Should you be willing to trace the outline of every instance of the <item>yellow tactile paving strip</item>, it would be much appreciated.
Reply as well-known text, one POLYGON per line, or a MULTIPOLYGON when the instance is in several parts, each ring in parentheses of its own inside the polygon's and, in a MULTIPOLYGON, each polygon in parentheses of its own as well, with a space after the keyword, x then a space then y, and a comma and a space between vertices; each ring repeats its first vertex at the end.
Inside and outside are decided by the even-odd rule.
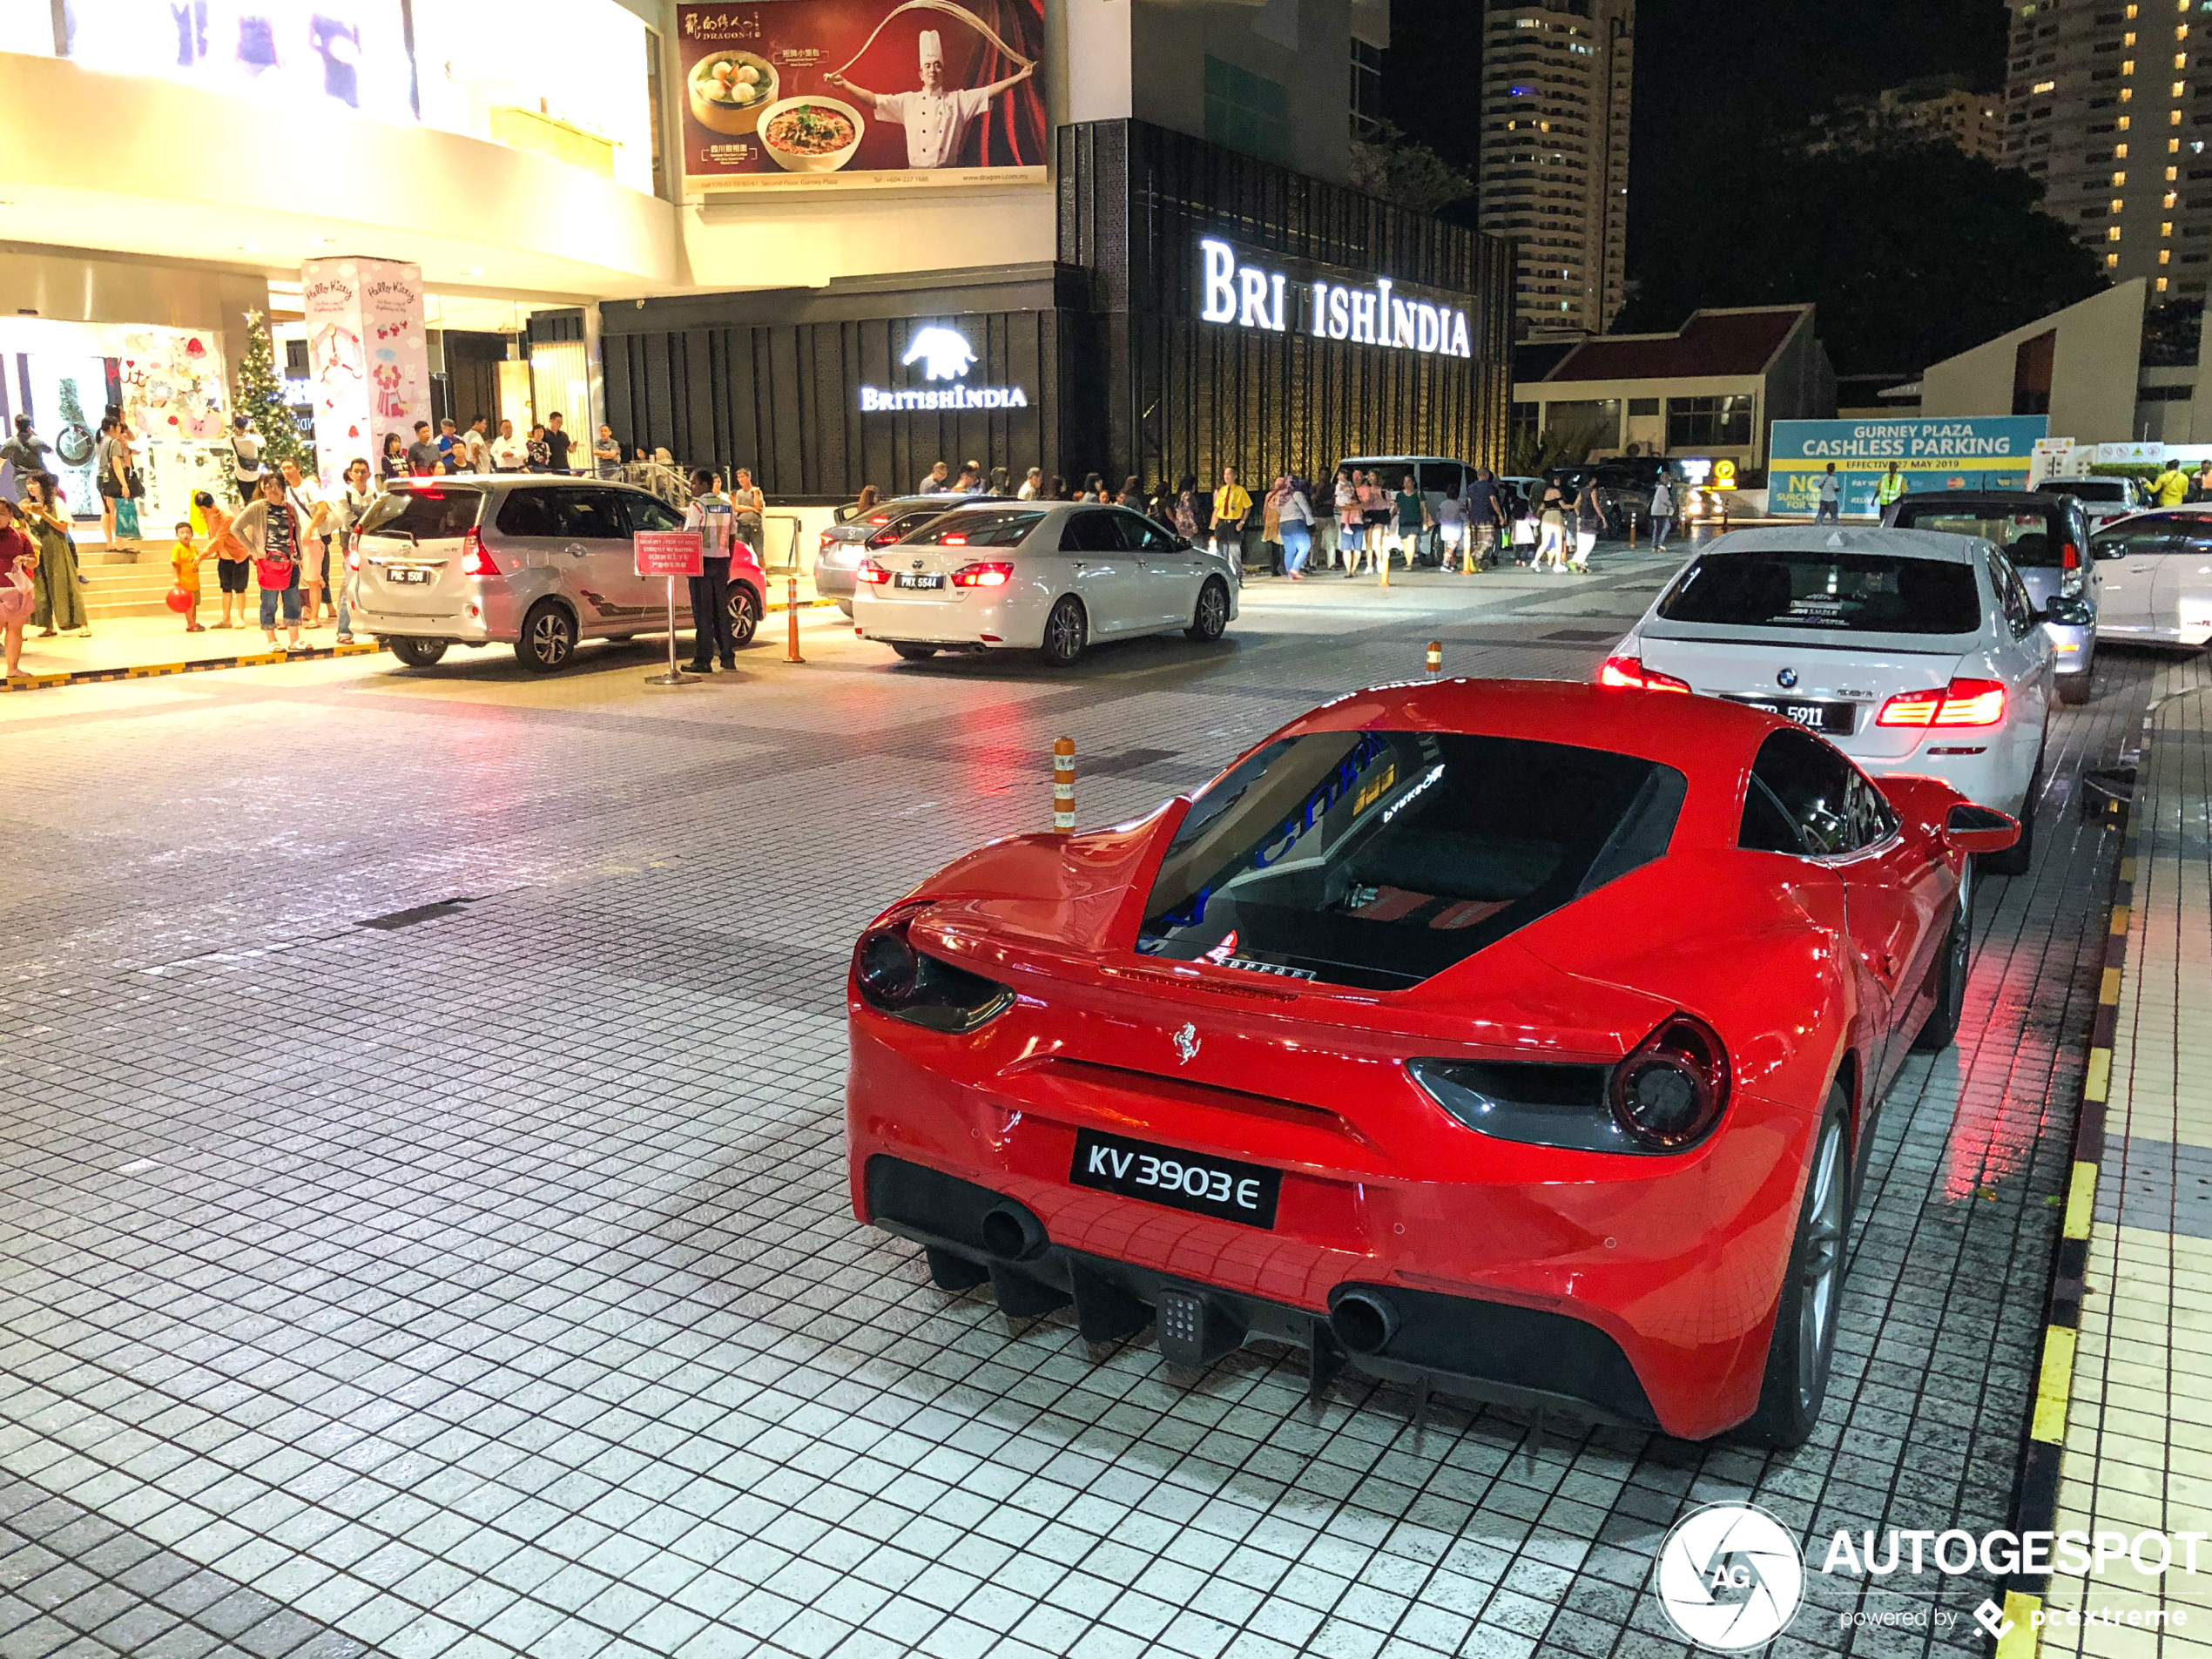
MULTIPOLYGON (((2057 1424, 2063 1439, 2054 1525, 2088 1531, 2212 1532, 2212 1238, 2202 1235, 2202 1199, 2192 1199, 2189 1148, 2212 1148, 2212 840, 2205 833, 2209 782, 2212 776, 2212 675, 2195 658, 2161 672, 2131 811, 2134 845, 2114 923, 2127 933, 2124 973, 2107 974, 2104 995, 2115 1005, 2108 1077, 2092 1076, 2092 1093, 2107 1097, 2102 1170, 2078 1170, 2064 1231, 2073 1236, 2093 1192, 2078 1330, 2046 1344, 2046 1386, 2071 1372, 2057 1424)), ((2054 1575, 2044 1603, 2048 1613, 2113 1615, 2123 1622, 2047 1625, 2040 1638, 2046 1652, 2125 1659, 2204 1659, 2212 1654, 2212 1547, 2202 1548, 2196 1574, 2141 1575, 2122 1559, 2093 1577, 2054 1575)), ((2040 1398, 2035 1430, 2041 1438, 2054 1399, 2040 1398)))

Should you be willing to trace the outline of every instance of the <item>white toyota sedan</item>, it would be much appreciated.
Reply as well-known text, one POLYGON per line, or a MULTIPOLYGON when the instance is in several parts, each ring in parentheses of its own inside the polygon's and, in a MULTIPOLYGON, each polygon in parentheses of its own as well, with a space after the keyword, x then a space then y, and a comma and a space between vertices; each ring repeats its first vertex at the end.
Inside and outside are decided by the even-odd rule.
POLYGON ((1995 545, 1979 537, 1906 529, 1771 528, 1719 536, 1677 574, 1600 670, 1603 684, 1712 695, 1765 708, 1819 732, 1871 773, 1917 772, 1939 777, 1974 800, 2019 817, 2023 833, 2014 849, 1981 860, 1993 873, 2019 873, 2027 867, 2047 722, 2054 699, 2054 647, 2042 622, 2070 620, 2082 602, 2061 596, 2039 612, 2019 576, 1995 545))
POLYGON ((1035 650, 1054 664, 1072 664, 1092 643, 1177 631, 1201 643, 1218 639, 1237 613, 1242 572, 1234 561, 1187 543, 1157 523, 1121 507, 1077 502, 1000 503, 962 508, 928 521, 908 539, 873 551, 857 569, 853 613, 856 633, 887 644, 901 658, 921 660, 944 650, 970 653, 1002 649, 1035 650))

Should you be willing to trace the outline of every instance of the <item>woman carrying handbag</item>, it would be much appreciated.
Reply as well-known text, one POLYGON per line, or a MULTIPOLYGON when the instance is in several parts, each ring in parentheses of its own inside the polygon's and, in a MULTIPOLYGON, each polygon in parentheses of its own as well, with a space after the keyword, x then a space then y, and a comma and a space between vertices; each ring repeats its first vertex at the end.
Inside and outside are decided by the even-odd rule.
POLYGON ((11 680, 21 677, 20 660, 24 624, 30 617, 35 603, 31 585, 38 560, 31 541, 17 525, 15 504, 0 496, 0 650, 4 651, 4 676, 11 680))
POLYGON ((260 621, 271 647, 276 645, 275 617, 280 603, 286 621, 287 651, 301 650, 300 632, 301 602, 301 568, 305 555, 306 524, 287 496, 284 480, 277 473, 266 473, 259 479, 259 497, 239 513, 230 527, 232 535, 248 550, 260 592, 260 621))

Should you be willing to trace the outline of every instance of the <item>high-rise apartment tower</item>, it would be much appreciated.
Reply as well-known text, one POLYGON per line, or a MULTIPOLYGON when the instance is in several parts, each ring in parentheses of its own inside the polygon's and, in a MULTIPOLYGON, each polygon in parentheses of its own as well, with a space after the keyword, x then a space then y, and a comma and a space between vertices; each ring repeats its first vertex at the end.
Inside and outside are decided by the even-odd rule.
POLYGON ((2012 0, 2003 160, 2043 182, 2045 210, 2074 228, 2079 239, 2099 253, 2112 280, 2144 277, 2157 298, 2203 298, 2212 270, 2212 157, 2206 154, 2212 115, 2212 0, 2012 0))
POLYGON ((1514 238, 1518 244, 1516 315, 1523 332, 1603 332, 1623 305, 1635 0, 1486 0, 1479 182, 1481 230, 1514 238))

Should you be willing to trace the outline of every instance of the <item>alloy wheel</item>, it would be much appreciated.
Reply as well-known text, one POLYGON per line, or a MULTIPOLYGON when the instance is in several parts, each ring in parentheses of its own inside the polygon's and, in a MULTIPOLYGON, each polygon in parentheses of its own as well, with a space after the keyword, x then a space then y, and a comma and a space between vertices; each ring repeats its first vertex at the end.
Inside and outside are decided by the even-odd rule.
POLYGON ((1824 1393, 1831 1355, 1834 1320, 1841 1285, 1847 1178, 1844 1170, 1844 1124, 1840 1117, 1831 1117, 1823 1130, 1812 1168, 1813 1197, 1808 1211, 1800 1271, 1797 1393, 1802 1406, 1810 1411, 1824 1393))
POLYGON ((531 630, 531 646, 539 661, 550 667, 557 667, 566 660, 571 649, 571 641, 566 622, 556 611, 548 610, 536 620, 531 630))
POLYGON ((1225 592, 1217 585, 1209 583, 1200 596, 1198 621, 1205 637, 1210 639, 1217 637, 1225 630, 1227 603, 1225 592))

